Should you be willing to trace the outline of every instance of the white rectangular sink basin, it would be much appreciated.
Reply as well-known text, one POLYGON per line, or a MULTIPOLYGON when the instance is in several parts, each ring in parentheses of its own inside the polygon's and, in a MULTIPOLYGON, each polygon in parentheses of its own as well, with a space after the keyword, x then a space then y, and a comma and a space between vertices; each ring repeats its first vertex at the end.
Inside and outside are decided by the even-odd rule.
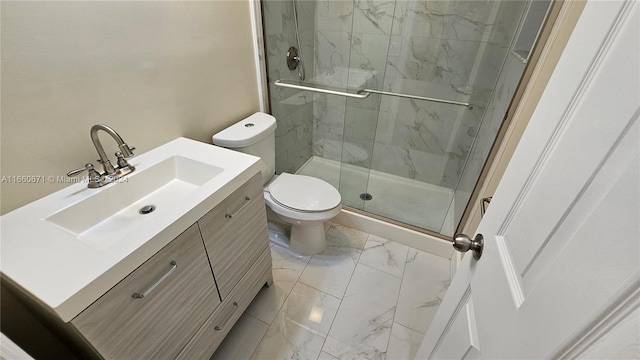
POLYGON ((13 283, 48 307, 64 321, 69 321, 189 227, 249 179, 264 169, 264 162, 253 156, 184 138, 179 138, 128 160, 137 169, 119 181, 96 189, 88 188, 86 182, 76 183, 0 217, 1 242, 0 269, 7 280, 13 283), (156 209, 145 216, 138 212, 145 205, 154 205, 156 209))
POLYGON ((121 180, 121 184, 106 188, 92 197, 88 198, 54 214, 46 219, 66 230, 81 240, 103 249, 114 245, 138 226, 142 226, 153 219, 162 212, 171 211, 174 205, 222 172, 225 169, 180 156, 172 156, 142 171, 136 171, 121 180), (156 209, 147 214, 141 214, 140 210, 146 206, 152 206, 156 209))

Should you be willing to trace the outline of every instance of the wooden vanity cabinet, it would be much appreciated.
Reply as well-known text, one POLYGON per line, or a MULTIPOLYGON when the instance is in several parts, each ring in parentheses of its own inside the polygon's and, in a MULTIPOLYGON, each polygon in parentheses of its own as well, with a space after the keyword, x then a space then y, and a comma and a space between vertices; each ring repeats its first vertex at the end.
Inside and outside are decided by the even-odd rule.
POLYGON ((268 246, 268 232, 261 176, 254 176, 198 221, 221 298, 225 299, 260 255, 268 246))
POLYGON ((70 323, 100 357, 107 359, 183 359, 209 358, 237 320, 265 283, 272 284, 271 257, 268 243, 267 224, 260 172, 194 224, 73 319, 70 323))
POLYGON ((271 273, 272 263, 270 249, 267 248, 231 292, 223 302, 196 334, 178 356, 178 359, 184 360, 201 359, 208 359, 212 355, 236 322, 266 282, 269 286, 273 282, 271 273))
POLYGON ((159 252, 133 272, 72 320, 72 323, 97 351, 106 359, 145 359, 174 358, 186 344, 206 319, 221 302, 217 293, 197 225, 194 224, 159 252))

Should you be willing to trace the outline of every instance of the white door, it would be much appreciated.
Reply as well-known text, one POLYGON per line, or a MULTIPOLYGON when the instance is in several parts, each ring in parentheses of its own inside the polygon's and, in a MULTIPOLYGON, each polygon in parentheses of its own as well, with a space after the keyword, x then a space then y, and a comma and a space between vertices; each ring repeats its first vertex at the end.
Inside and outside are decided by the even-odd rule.
POLYGON ((640 105, 639 2, 589 1, 584 10, 486 213, 477 231, 484 236, 484 252, 478 261, 466 254, 415 358, 511 358, 638 357, 640 317, 640 232, 639 121, 640 105))

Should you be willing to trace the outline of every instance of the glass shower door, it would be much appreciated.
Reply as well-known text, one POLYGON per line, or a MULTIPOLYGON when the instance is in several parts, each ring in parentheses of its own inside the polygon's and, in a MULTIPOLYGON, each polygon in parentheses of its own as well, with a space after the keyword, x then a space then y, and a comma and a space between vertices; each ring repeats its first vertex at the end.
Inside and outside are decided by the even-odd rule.
MULTIPOLYGON (((452 206, 456 191, 482 124, 489 102, 492 97, 526 2, 517 1, 398 1, 360 8, 357 1, 354 10, 354 18, 360 13, 364 14, 361 24, 372 25, 368 28, 388 41, 383 65, 379 71, 379 89, 386 92, 379 102, 367 189, 374 199, 364 202, 363 210, 430 231, 448 234, 454 230, 456 217, 464 208, 463 203, 452 206), (432 98, 425 101, 419 97, 432 98), (372 17, 372 12, 381 16, 372 17)), ((493 138, 484 138, 484 142, 493 143, 493 138)), ((354 39, 358 36, 354 19, 354 39)))
POLYGON ((531 2, 482 0, 402 0, 388 1, 366 0, 343 1, 335 0, 263 1, 263 9, 271 108, 278 121, 276 133, 276 172, 295 172, 320 178, 339 188, 344 205, 399 222, 450 236, 462 214, 525 65, 522 59, 520 45, 514 49, 514 37, 531 2), (304 80, 298 79, 298 72, 287 68, 285 53, 300 37, 306 76, 304 80), (295 82, 312 89, 304 90, 279 87, 277 81, 295 82), (294 25, 293 1, 297 2, 298 32, 294 25), (370 93, 367 98, 348 97, 344 95, 370 93), (342 95, 323 93, 321 89, 339 91, 342 95))
POLYGON ((341 163, 340 189, 344 205, 364 211, 366 204, 376 202, 375 195, 369 192, 370 173, 374 160, 374 150, 381 105, 383 96, 373 92, 383 90, 383 83, 391 37, 395 2, 370 1, 338 2, 329 1, 328 10, 334 10, 341 5, 341 14, 335 12, 328 14, 326 18, 343 20, 351 26, 343 28, 349 39, 349 51, 347 71, 348 83, 351 88, 360 89, 371 94, 365 99, 347 99, 344 112, 344 124, 341 163))

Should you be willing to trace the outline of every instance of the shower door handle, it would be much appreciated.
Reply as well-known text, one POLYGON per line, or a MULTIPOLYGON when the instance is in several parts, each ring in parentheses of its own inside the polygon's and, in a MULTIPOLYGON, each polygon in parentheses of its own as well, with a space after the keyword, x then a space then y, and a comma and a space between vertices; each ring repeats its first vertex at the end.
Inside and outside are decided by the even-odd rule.
POLYGON ((482 234, 477 234, 473 240, 468 236, 464 234, 456 234, 453 238, 453 245, 454 249, 460 252, 466 252, 472 250, 473 255, 474 259, 479 260, 482 254, 484 242, 482 234))
POLYGON ((287 83, 282 80, 276 80, 273 84, 279 87, 291 88, 293 89, 310 91, 314 92, 341 96, 360 99, 365 99, 370 96, 370 93, 363 90, 361 90, 357 93, 350 93, 342 91, 337 91, 309 86, 298 84, 287 83))

